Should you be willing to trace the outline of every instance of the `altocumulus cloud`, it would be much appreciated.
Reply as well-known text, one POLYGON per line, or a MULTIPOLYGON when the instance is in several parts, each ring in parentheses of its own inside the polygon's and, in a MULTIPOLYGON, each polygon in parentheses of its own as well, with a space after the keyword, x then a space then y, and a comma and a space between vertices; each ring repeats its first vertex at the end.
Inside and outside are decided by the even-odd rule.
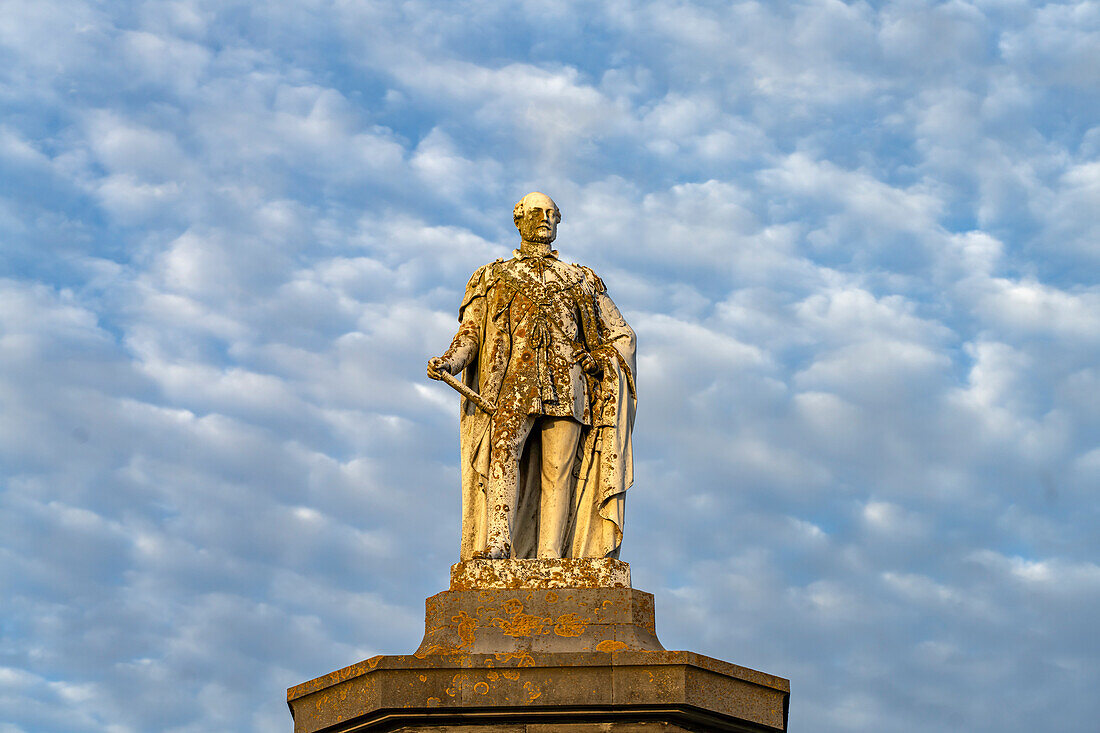
POLYGON ((465 276, 515 245, 508 209, 528 189, 548 190, 564 209, 559 249, 599 270, 641 338, 636 466, 624 553, 640 587, 656 592, 662 641, 793 678, 792 729, 826 731, 1025 731, 1095 727, 1100 680, 1098 495, 1100 483, 1100 74, 1100 10, 1094 2, 713 3, 709 2, 298 2, 7 0, 0 15, 0 732, 287 730, 282 688, 372 654, 409 652, 419 640, 423 597, 440 589, 457 550, 458 474, 453 394, 423 378, 423 361, 446 346, 465 276))

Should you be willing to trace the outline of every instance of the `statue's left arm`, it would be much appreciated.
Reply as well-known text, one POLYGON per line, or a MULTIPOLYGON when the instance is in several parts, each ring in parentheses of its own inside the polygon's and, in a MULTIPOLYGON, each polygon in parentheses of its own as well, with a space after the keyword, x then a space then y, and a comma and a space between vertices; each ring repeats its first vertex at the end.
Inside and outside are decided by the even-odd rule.
POLYGON ((631 394, 635 391, 633 378, 636 362, 636 335, 608 294, 603 281, 590 270, 585 268, 593 281, 595 310, 597 318, 598 335, 600 344, 592 354, 601 365, 608 357, 607 348, 613 348, 625 373, 631 394))
POLYGON ((613 346, 627 364, 632 372, 634 372, 636 348, 636 335, 632 328, 628 325, 615 304, 605 291, 597 295, 596 301, 603 344, 609 344, 613 346))

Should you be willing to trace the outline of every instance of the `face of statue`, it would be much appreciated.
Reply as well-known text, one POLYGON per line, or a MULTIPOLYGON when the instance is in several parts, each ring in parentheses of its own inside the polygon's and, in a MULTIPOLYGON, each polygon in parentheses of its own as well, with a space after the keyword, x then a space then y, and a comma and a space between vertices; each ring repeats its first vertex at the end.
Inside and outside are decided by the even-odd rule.
POLYGON ((527 241, 548 244, 554 241, 560 216, 557 205, 547 196, 538 192, 526 195, 523 200, 523 213, 516 223, 522 238, 527 241))

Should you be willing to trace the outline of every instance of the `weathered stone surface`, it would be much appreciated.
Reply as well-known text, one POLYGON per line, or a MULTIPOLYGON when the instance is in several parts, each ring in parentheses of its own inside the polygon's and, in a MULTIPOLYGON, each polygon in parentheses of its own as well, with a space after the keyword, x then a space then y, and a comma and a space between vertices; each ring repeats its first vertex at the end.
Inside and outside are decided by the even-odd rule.
POLYGON ((759 733, 785 731, 789 683, 783 679, 688 652, 670 651, 623 651, 617 652, 415 655, 375 657, 288 690, 288 703, 295 719, 295 733, 396 730, 470 731, 602 731, 663 730, 657 727, 631 729, 628 725, 663 723, 668 731, 685 730, 745 731, 759 733))
POLYGON ((420 655, 466 653, 567 652, 663 649, 655 634, 653 596, 630 588, 600 588, 514 589, 491 588, 482 590, 444 591, 426 600, 425 636, 416 653, 420 655))
POLYGON ((522 240, 510 259, 501 258, 478 269, 469 279, 459 309, 459 328, 445 354, 428 360, 427 376, 447 383, 463 395, 460 410, 460 458, 462 473, 462 512, 461 559, 590 558, 617 557, 622 540, 626 492, 633 482, 632 432, 636 403, 636 336, 609 296, 605 284, 589 267, 563 262, 551 247, 562 215, 555 202, 543 193, 531 192, 515 205, 512 216, 522 240))
POLYGON ((629 564, 616 559, 602 558, 591 558, 574 559, 564 559, 472 560, 451 565, 451 591, 480 589, 587 588, 631 588, 629 564))
POLYGON ((655 634, 653 596, 631 588, 485 588, 444 591, 426 600, 425 637, 415 655, 375 657, 287 690, 297 733, 398 730, 440 733, 547 733, 560 730, 569 733, 645 733, 682 730, 785 731, 789 684, 783 679, 688 652, 664 651, 655 634))

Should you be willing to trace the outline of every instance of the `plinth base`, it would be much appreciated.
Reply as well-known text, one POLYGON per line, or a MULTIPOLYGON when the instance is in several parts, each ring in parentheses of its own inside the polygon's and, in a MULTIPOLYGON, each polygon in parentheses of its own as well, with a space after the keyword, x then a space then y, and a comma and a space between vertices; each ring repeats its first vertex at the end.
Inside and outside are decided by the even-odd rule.
POLYGON ((785 732, 790 684, 784 679, 689 652, 665 651, 656 638, 652 595, 629 588, 629 567, 616 560, 532 561, 475 561, 452 567, 451 589, 427 599, 425 637, 415 655, 378 656, 291 688, 287 694, 297 733, 338 733, 392 731, 411 733, 634 733, 689 731, 785 732))
POLYGON ((542 653, 378 656, 290 689, 287 697, 294 717, 295 733, 390 731, 465 733, 496 731, 533 733, 607 731, 733 731, 759 733, 785 731, 788 681, 691 652, 542 653))

